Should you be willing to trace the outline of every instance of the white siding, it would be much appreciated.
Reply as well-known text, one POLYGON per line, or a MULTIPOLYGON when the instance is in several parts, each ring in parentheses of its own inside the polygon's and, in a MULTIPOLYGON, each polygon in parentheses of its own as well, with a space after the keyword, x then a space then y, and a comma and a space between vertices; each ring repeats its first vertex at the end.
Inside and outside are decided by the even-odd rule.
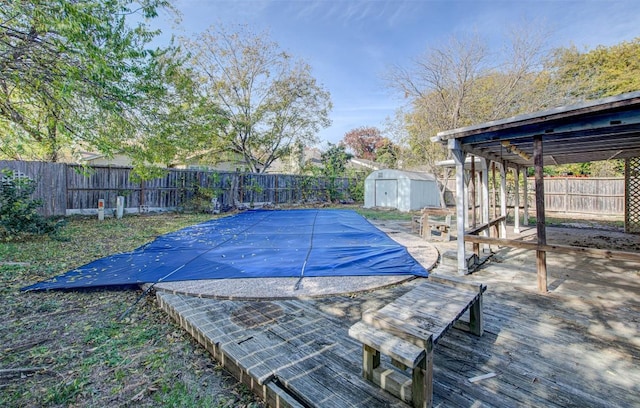
POLYGON ((397 170, 386 169, 372 172, 365 181, 365 208, 380 207, 389 207, 396 208, 401 211, 411 211, 418 210, 425 207, 440 207, 440 199, 437 182, 434 176, 426 173, 405 172, 397 170))

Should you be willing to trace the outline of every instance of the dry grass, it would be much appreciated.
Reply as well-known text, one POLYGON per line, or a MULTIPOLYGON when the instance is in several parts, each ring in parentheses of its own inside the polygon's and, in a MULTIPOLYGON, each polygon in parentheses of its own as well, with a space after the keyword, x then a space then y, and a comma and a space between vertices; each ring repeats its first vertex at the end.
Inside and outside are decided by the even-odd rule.
POLYGON ((110 254, 132 250, 160 235, 210 218, 210 216, 165 214, 149 216, 128 216, 120 220, 110 219, 100 222, 93 218, 71 218, 63 233, 63 242, 44 237, 16 242, 5 242, 0 245, 0 291, 2 298, 0 313, 0 406, 13 407, 46 406, 75 406, 80 407, 125 406, 222 407, 231 406, 259 407, 263 404, 220 367, 207 352, 168 318, 157 306, 153 296, 146 296, 123 321, 117 319, 141 294, 141 290, 96 290, 64 292, 59 291, 22 293, 20 288, 110 254))

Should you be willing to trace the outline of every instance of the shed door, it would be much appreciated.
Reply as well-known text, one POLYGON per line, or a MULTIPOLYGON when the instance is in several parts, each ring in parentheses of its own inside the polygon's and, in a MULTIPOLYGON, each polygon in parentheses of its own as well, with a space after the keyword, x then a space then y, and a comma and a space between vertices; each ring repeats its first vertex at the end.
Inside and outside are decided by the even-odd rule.
POLYGON ((380 180, 376 179, 375 182, 375 206, 384 207, 390 207, 397 208, 397 191, 398 187, 397 180, 384 179, 380 180))

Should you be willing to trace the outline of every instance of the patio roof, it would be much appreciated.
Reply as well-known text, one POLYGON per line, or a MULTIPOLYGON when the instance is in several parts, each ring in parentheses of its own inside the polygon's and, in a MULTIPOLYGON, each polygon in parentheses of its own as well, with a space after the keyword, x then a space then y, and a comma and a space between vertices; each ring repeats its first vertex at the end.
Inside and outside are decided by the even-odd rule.
POLYGON ((453 139, 458 142, 464 152, 499 162, 507 162, 508 165, 533 166, 533 137, 542 135, 544 146, 544 165, 553 165, 635 157, 640 157, 640 91, 607 98, 513 117, 472 126, 439 132, 432 140, 436 142, 448 142, 450 147, 453 139))
MULTIPOLYGON (((454 158, 456 165, 456 185, 457 247, 458 269, 460 274, 468 273, 464 241, 474 242, 474 252, 478 253, 477 244, 496 244, 523 248, 523 242, 485 236, 494 221, 499 223, 502 236, 506 235, 506 166, 517 169, 514 185, 515 197, 515 230, 519 229, 519 168, 535 167, 535 197, 537 240, 532 249, 536 249, 539 291, 547 292, 546 251, 575 251, 573 247, 562 248, 546 246, 544 182, 543 166, 604 160, 611 159, 636 159, 640 157, 640 91, 607 98, 523 115, 473 126, 440 132, 431 140, 435 142, 446 143, 454 158), (468 153, 501 164, 500 209, 501 216, 492 221, 489 221, 486 170, 482 182, 483 200, 482 211, 483 226, 465 232, 465 222, 467 207, 464 176, 465 157, 468 153), (474 236, 481 231, 484 236, 474 236)), ((634 167, 632 172, 625 169, 625 230, 631 230, 628 221, 640 219, 640 183, 638 177, 637 164, 629 165, 627 160, 625 166, 634 167)))

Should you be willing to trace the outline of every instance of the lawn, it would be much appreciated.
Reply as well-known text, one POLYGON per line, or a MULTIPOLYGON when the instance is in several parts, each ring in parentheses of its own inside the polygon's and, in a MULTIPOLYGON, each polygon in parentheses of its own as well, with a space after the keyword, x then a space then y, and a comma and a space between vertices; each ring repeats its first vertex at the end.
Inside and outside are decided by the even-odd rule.
POLYGON ((157 307, 154 295, 146 296, 123 320, 118 319, 140 296, 141 290, 94 290, 82 292, 19 292, 20 287, 54 276, 103 256, 131 250, 152 240, 158 235, 210 219, 211 215, 163 215, 127 216, 120 220, 110 219, 100 222, 94 218, 70 218, 62 233, 62 241, 41 237, 18 242, 0 242, 0 273, 2 301, 0 305, 0 407, 49 406, 162 406, 185 407, 262 407, 261 403, 212 359, 209 354, 157 307))

